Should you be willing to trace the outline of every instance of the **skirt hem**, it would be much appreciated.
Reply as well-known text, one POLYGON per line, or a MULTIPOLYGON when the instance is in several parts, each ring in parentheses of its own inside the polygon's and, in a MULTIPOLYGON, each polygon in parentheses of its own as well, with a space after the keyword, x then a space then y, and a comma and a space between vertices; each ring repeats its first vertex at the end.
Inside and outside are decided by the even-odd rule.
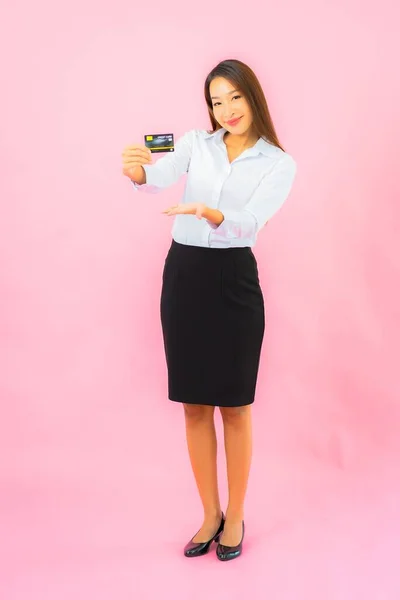
POLYGON ((175 398, 169 397, 170 401, 175 403, 195 405, 204 406, 213 406, 219 408, 238 408, 250 405, 254 403, 254 400, 238 403, 237 402, 230 404, 213 402, 211 401, 208 402, 188 399, 182 400, 175 398))

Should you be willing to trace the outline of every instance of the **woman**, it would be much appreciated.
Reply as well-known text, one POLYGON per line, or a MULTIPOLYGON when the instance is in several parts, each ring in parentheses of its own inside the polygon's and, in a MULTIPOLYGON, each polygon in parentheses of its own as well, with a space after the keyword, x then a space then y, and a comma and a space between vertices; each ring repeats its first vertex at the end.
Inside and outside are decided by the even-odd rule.
POLYGON ((177 141, 175 151, 151 164, 151 152, 144 146, 128 146, 123 153, 123 173, 131 179, 136 190, 157 192, 176 182, 181 175, 188 174, 182 202, 164 211, 167 216, 176 216, 172 231, 173 240, 165 262, 161 300, 161 317, 168 374, 169 399, 183 404, 190 461, 204 510, 204 521, 199 531, 184 548, 186 557, 196 557, 207 553, 213 541, 217 542, 217 557, 225 562, 241 555, 244 535, 244 504, 252 452, 251 407, 254 400, 264 329, 264 301, 258 278, 257 263, 252 251, 258 232, 284 203, 290 191, 296 170, 295 160, 282 149, 277 137, 260 83, 251 69, 238 60, 225 60, 217 65, 206 78, 204 91, 213 131, 190 130, 177 141), (225 516, 221 509, 217 480, 217 444, 214 417, 215 407, 219 407, 223 420, 229 494, 229 502, 225 516))

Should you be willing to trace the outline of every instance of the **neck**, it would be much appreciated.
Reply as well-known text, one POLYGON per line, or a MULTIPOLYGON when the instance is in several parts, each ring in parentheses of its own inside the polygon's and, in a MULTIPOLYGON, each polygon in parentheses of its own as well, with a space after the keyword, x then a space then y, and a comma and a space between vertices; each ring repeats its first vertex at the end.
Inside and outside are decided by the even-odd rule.
POLYGON ((257 142, 258 138, 252 131, 248 131, 242 134, 233 134, 228 132, 224 135, 225 139, 231 147, 236 148, 241 148, 241 147, 254 145, 257 142))

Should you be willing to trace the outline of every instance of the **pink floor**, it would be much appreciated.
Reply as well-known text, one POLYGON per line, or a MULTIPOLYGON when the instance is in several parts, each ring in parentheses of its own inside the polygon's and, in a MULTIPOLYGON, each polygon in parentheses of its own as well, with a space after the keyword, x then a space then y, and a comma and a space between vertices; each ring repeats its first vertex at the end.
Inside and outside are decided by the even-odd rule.
MULTIPOLYGON (((108 414, 85 424, 81 422, 39 440, 39 432, 29 431, 29 452, 17 454, 8 476, 2 478, 1 511, 1 555, 0 559, 2 600, 139 599, 201 599, 205 597, 292 600, 397 600, 400 596, 400 492, 398 464, 378 459, 352 471, 326 457, 298 458, 295 453, 281 456, 263 440, 263 427, 256 424, 254 461, 247 507, 247 533, 244 553, 240 559, 227 564, 220 563, 213 552, 197 560, 189 560, 182 556, 182 547, 198 526, 201 514, 186 458, 181 418, 174 405, 167 408, 169 430, 163 430, 160 422, 155 433, 156 445, 150 439, 145 449, 143 435, 133 435, 129 422, 134 422, 135 414, 108 414), (155 448, 168 439, 169 448, 161 455, 155 448)), ((221 459, 221 484, 224 499, 223 463, 221 459)))

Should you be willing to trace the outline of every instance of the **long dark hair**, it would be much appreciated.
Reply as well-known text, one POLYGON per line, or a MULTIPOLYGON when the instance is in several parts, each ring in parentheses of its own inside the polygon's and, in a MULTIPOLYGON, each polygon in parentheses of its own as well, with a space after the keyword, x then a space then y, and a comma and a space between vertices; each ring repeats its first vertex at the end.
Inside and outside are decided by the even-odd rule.
POLYGON ((225 78, 241 92, 247 100, 251 108, 253 119, 253 127, 256 134, 272 144, 284 150, 278 139, 263 90, 259 81, 252 69, 241 61, 234 59, 229 59, 221 62, 210 72, 205 81, 204 88, 205 99, 207 104, 213 132, 217 131, 221 127, 214 117, 211 97, 210 92, 210 85, 213 79, 220 77, 225 78))

